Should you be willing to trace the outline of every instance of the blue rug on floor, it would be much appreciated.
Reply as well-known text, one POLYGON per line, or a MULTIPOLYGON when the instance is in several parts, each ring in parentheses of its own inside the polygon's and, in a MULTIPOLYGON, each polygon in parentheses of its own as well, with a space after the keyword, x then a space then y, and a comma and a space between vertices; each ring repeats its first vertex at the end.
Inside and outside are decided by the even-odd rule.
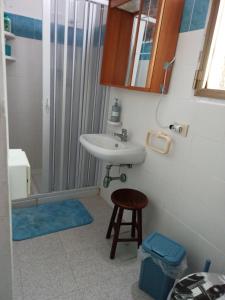
POLYGON ((49 203, 31 207, 25 208, 12 208, 12 215, 13 239, 15 241, 28 239, 47 234, 67 229, 84 225, 91 223, 93 219, 89 212, 79 200, 66 200, 58 202, 49 203))

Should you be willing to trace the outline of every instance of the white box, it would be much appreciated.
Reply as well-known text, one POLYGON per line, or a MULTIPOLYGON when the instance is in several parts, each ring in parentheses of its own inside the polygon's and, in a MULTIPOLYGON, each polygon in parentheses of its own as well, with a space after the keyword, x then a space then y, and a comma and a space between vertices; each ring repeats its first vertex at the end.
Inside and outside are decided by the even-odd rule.
POLYGON ((9 172, 9 182, 10 196, 11 200, 12 200, 29 197, 30 193, 31 178, 30 173, 30 165, 27 157, 25 152, 20 149, 10 149, 9 152, 9 158, 8 162, 9 172))

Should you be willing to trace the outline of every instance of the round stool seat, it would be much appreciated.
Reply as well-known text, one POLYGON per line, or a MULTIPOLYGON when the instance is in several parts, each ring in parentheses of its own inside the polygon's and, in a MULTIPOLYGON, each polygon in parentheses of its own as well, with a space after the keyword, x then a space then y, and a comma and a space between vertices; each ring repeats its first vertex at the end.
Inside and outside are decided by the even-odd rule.
POLYGON ((148 202, 148 198, 141 192, 137 190, 131 189, 120 189, 113 192, 111 196, 111 199, 114 204, 114 207, 109 225, 106 236, 108 240, 111 236, 112 229, 114 228, 115 232, 113 239, 112 246, 110 254, 110 258, 114 259, 118 241, 119 242, 126 242, 128 241, 137 242, 139 248, 142 242, 142 209, 147 206, 148 202), (119 238, 120 229, 121 225, 131 225, 131 238, 119 238), (132 210, 132 222, 123 222, 123 214, 124 210, 132 210))
POLYGON ((147 206, 148 202, 148 199, 145 194, 137 190, 131 189, 121 189, 114 191, 111 196, 111 199, 114 204, 119 207, 121 207, 128 210, 132 210, 136 209, 137 210, 142 209, 147 206))

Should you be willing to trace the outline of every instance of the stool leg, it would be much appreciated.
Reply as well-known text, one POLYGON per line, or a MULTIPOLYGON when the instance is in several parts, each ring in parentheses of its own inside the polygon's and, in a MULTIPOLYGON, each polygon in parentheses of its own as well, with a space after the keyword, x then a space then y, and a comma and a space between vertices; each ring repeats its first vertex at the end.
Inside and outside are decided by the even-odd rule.
POLYGON ((135 238, 136 223, 136 210, 133 210, 132 213, 132 226, 131 233, 131 237, 135 238))
POLYGON ((120 228, 122 220, 123 214, 124 209, 122 208, 120 208, 119 211, 116 224, 115 225, 115 232, 114 236, 111 250, 110 254, 110 258, 113 259, 114 259, 117 245, 118 240, 119 236, 120 228))
POLYGON ((138 211, 138 248, 142 243, 142 211, 140 208, 138 211))
POLYGON ((115 205, 113 210, 109 225, 106 236, 106 239, 110 239, 111 235, 111 234, 115 220, 118 209, 118 206, 115 205))

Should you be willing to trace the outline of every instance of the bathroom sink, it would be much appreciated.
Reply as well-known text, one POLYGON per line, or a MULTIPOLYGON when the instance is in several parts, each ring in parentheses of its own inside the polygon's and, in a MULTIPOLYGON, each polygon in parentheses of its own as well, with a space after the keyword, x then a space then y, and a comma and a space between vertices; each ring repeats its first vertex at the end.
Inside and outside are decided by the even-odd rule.
POLYGON ((84 148, 90 153, 97 158, 112 164, 138 164, 143 162, 145 158, 145 150, 144 146, 129 142, 122 142, 115 137, 109 135, 103 134, 84 134, 80 136, 80 141, 84 148))

